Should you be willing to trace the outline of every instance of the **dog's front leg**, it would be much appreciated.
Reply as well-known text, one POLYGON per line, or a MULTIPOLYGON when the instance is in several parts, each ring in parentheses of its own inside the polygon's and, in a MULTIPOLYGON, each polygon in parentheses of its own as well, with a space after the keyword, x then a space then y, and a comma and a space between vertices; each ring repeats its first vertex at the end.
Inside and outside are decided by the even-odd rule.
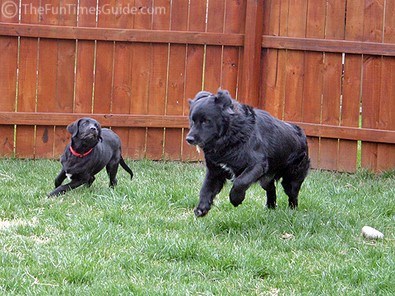
POLYGON ((55 179, 55 188, 59 187, 66 178, 66 172, 62 169, 58 175, 55 179))
POLYGON ((226 180, 226 175, 222 173, 216 173, 212 170, 208 169, 207 170, 206 176, 202 187, 200 191, 200 197, 198 206, 194 210, 194 212, 197 217, 201 217, 206 215, 210 209, 212 204, 215 197, 221 190, 226 180))
POLYGON ((82 180, 78 179, 79 180, 73 180, 69 183, 64 185, 58 186, 55 190, 48 194, 48 197, 61 195, 68 191, 78 187, 88 182, 84 181, 86 180, 82 180))
POLYGON ((231 204, 236 207, 242 203, 245 198, 246 191, 252 183, 256 182, 259 177, 261 177, 264 172, 264 170, 261 164, 247 167, 239 176, 235 178, 234 182, 229 195, 231 204))

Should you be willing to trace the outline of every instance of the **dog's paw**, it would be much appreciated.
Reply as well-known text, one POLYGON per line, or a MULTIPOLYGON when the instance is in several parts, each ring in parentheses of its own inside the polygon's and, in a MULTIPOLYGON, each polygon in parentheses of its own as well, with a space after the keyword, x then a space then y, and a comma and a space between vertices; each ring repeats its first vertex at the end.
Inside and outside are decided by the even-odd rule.
POLYGON ((245 197, 245 191, 238 191, 233 187, 231 190, 229 197, 231 204, 235 207, 239 206, 244 201, 245 197))
POLYGON ((195 208, 194 211, 195 216, 198 217, 203 217, 208 213, 208 209, 195 208))

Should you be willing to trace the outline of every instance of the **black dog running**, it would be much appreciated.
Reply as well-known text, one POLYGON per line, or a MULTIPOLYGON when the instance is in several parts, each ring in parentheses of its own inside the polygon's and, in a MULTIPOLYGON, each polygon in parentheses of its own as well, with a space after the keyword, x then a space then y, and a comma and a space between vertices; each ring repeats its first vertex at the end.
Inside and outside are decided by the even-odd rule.
POLYGON ((101 128, 100 123, 91 118, 81 118, 67 126, 67 130, 72 136, 71 141, 66 147, 64 152, 60 160, 62 164, 62 168, 55 180, 55 190, 48 194, 48 196, 54 196, 63 194, 67 191, 75 188, 84 184, 91 185, 95 179, 95 175, 105 167, 109 176, 110 182, 110 187, 114 187, 117 183, 116 176, 119 164, 130 174, 133 179, 133 172, 124 161, 121 155, 121 142, 118 136, 112 130, 105 128, 101 128), (67 176, 71 181, 69 184, 61 185, 67 176))
POLYGON ((247 190, 251 184, 258 181, 267 194, 267 208, 274 208, 276 204, 276 194, 275 181, 282 178, 282 186, 289 199, 289 205, 292 209, 298 206, 298 196, 301 185, 307 175, 310 164, 306 136, 300 127, 274 118, 267 112, 242 104, 231 98, 228 92, 220 89, 216 95, 205 91, 199 92, 193 100, 189 100, 190 108, 189 120, 190 124, 190 130, 185 140, 190 144, 199 146, 204 151, 206 166, 206 175, 200 193, 199 205, 194 210, 196 216, 203 216, 208 213, 215 197, 222 189, 226 179, 233 179, 233 186, 230 192, 230 202, 236 207, 243 202, 247 190))

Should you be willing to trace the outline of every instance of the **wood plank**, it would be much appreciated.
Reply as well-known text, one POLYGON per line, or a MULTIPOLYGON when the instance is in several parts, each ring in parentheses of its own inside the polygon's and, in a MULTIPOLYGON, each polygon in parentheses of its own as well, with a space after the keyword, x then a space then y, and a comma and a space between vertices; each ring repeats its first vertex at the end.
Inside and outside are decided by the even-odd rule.
MULTIPOLYGON (((34 25, 16 24, 2 23, 0 26, 0 36, 16 36, 55 39, 89 40, 110 41, 124 41, 131 42, 154 43, 192 44, 209 45, 243 46, 244 40, 244 34, 230 34, 210 32, 195 32, 156 30, 140 29, 123 29, 103 27, 95 28, 84 27, 47 25, 34 25)), ((151 15, 145 15, 147 18, 151 15)))
MULTIPOLYGON (((0 111, 12 112, 15 111, 16 99, 17 72, 18 64, 18 39, 14 37, 0 36, 0 63, 2 70, 0 73, 0 96, 1 98, 0 111)), ((0 127, 0 155, 8 157, 14 156, 14 149, 15 145, 14 138, 14 126, 9 124, 0 127)), ((6 17, 4 14, 0 13, 0 22, 18 23, 18 15, 16 14, 12 17, 6 17)), ((2 5, 8 0, 0 0, 0 5, 2 5)), ((16 6, 18 6, 19 1, 15 1, 16 6)))
MULTIPOLYGON (((364 55, 363 69, 362 102, 362 126, 368 128, 377 128, 377 123, 379 119, 379 109, 376 107, 380 105, 381 87, 380 83, 382 78, 382 57, 379 57, 364 55)), ((384 0, 379 0, 368 4, 369 3, 365 3, 364 16, 364 28, 363 35, 364 41, 382 42, 383 16, 384 8, 383 6, 384 0)), ((362 142, 362 167, 373 171, 377 171, 377 144, 373 143, 366 143, 362 142)))
MULTIPOLYGON (((323 83, 322 110, 322 123, 326 124, 339 125, 340 123, 340 111, 342 88, 342 76, 343 72, 342 55, 337 53, 324 53, 324 60, 323 83)), ((346 5, 345 0, 331 0, 327 2, 325 32, 325 38, 338 39, 344 39, 344 22, 346 15, 346 5)), ((337 170, 338 164, 339 144, 337 140, 321 138, 320 149, 320 168, 332 170, 337 170)))
MULTIPOLYGON (((344 59, 344 72, 342 100, 341 115, 341 126, 359 127, 360 106, 362 75, 362 55, 345 54, 344 59)), ((345 30, 345 39, 358 41, 362 40, 363 32, 363 13, 364 9, 362 1, 347 1, 347 14, 345 30)), ((339 139, 338 171, 355 172, 357 168, 358 156, 358 142, 339 139)))
MULTIPOLYGON (((170 44, 169 61, 168 91, 167 98, 166 114, 173 115, 182 115, 183 111, 185 96, 185 70, 186 52, 187 48, 186 45, 174 44, 170 44)), ((165 129, 164 155, 165 159, 174 160, 180 160, 182 151, 181 150, 183 138, 182 130, 172 129, 165 129)), ((188 10, 189 12, 188 2, 183 0, 173 0, 171 3, 171 14, 178 17, 171 17, 171 30, 183 31, 187 30, 188 22, 188 10)))
MULTIPOLYGON (((382 62, 382 77, 383 79, 381 83, 381 96, 379 108, 379 115, 378 128, 382 129, 395 130, 395 84, 395 57, 383 57, 382 62)), ((377 170, 382 171, 395 168, 395 145, 379 144, 377 150, 377 170)), ((395 14, 391 12, 395 11, 395 1, 386 1, 385 13, 384 34, 383 41, 387 43, 395 43, 395 14)))
MULTIPOLYGON (((73 113, 34 112, 15 112, 0 112, 0 126, 7 125, 34 125, 43 126, 51 124, 59 126, 65 126, 81 117, 91 116, 104 124, 102 126, 133 127, 155 127, 178 128, 188 128, 188 116, 141 115, 109 114, 73 113)), ((302 122, 288 121, 288 122, 296 124, 303 128, 308 136, 331 138, 335 139, 360 140, 367 142, 388 143, 395 144, 395 131, 391 130, 386 130, 340 126, 328 125, 302 122)))
MULTIPOLYGON (((130 109, 130 114, 148 114, 148 105, 150 94, 150 78, 152 66, 152 45, 148 43, 134 43, 133 48, 132 68, 134 76, 132 80, 132 99, 130 109)), ((143 128, 135 128, 130 130, 129 139, 127 146, 130 151, 129 154, 135 159, 141 159, 146 157, 147 143, 147 130, 144 126, 143 128)), ((152 15, 137 14, 135 15, 134 26, 135 29, 152 29, 152 15)), ((140 7, 147 7, 152 5, 150 0, 135 0, 135 6, 140 7)))
MULTIPOLYGON (((38 38, 20 38, 19 64, 18 87, 18 94, 17 111, 28 112, 32 112, 36 111, 37 85, 38 78, 37 74, 38 52, 38 38)), ((15 135, 16 137, 16 145, 15 149, 16 157, 21 158, 34 158, 35 154, 35 126, 17 126, 15 135)), ((21 10, 21 22, 33 24, 39 22, 39 15, 33 11, 28 14, 21 10)), ((22 8, 29 3, 37 8, 39 0, 29 1, 24 0, 21 2, 22 8)))
MULTIPOLYGON (((73 112, 91 113, 93 107, 92 102, 93 96, 94 78, 95 56, 95 52, 96 46, 95 41, 78 40, 77 47, 76 74, 75 96, 73 112)), ((79 14, 78 23, 78 27, 96 27, 96 14, 79 14)), ((79 8, 86 9, 93 7, 96 8, 97 0, 80 0, 79 8)))
MULTIPOLYGON (((111 113, 124 114, 130 114, 130 107, 132 99, 132 81, 134 77, 132 68, 133 58, 133 44, 125 42, 115 42, 114 53, 114 67, 112 97, 111 113)), ((128 145, 129 141, 129 134, 132 132, 130 128, 124 127, 115 127, 111 129, 120 137, 122 145, 122 154, 124 158, 128 158, 133 157, 133 151, 130 150, 128 145)), ((112 26, 116 28, 124 28, 126 29, 133 28, 134 24, 134 15, 123 14, 117 15, 112 22, 112 26)), ((116 5, 120 7, 127 7, 127 5, 134 5, 134 1, 122 0, 117 0, 116 5)))
MULTIPOLYGON (((39 44, 38 79, 37 108, 37 112, 48 112, 61 111, 57 97, 57 79, 58 69, 57 65, 58 61, 58 40, 46 39, 40 39, 39 44)), ((50 124, 46 126, 37 126, 36 131, 36 137, 35 158, 54 158, 55 128, 53 124, 50 124)), ((41 23, 47 25, 58 25, 58 16, 50 11, 40 17, 41 23)), ((55 7, 59 5, 59 0, 50 0, 45 4, 55 7)))
MULTIPOLYGON (((320 123, 321 117, 321 105, 323 85, 323 53, 319 52, 305 52, 304 73, 302 110, 304 122, 313 123, 320 123)), ((326 0, 310 0, 308 4, 306 28, 306 37, 311 38, 324 38, 325 34, 325 18, 322 16, 325 16, 326 0)), ((320 139, 316 137, 308 137, 309 153, 312 168, 319 168, 320 166, 319 149, 320 139)))
MULTIPOLYGON (((303 82, 304 72, 304 61, 305 53, 298 51, 287 51, 286 68, 286 78, 285 83, 286 87, 285 94, 284 117, 285 120, 301 121, 302 117, 303 82)), ((288 9, 287 28, 287 34, 291 37, 304 37, 306 32, 307 12, 307 2, 302 3, 297 3, 297 1, 290 1, 288 9)))
MULTIPOLYGON (((205 49, 204 80, 203 89, 215 93, 222 85, 222 46, 217 46, 207 45, 205 49)), ((206 31, 212 33, 223 33, 224 27, 225 1, 209 1, 208 5, 207 26, 206 31)))
MULTIPOLYGON (((73 112, 74 101, 75 77, 74 71, 75 67, 77 44, 76 40, 58 40, 57 69, 57 87, 56 92, 57 108, 63 112, 73 112)), ((77 11, 69 8, 78 6, 78 0, 63 0, 59 2, 59 10, 63 9, 69 13, 58 15, 58 24, 64 26, 77 26, 77 11)), ((54 150, 54 158, 58 158, 63 152, 66 144, 69 140, 68 133, 63 129, 59 129, 55 127, 54 150)), ((58 111, 57 109, 53 111, 58 111)))
POLYGON ((393 56, 395 51, 395 44, 391 43, 387 43, 363 41, 337 40, 312 38, 290 37, 280 36, 262 35, 262 48, 284 49, 293 50, 309 51, 328 52, 338 53, 361 54, 391 56, 393 56))
MULTIPOLYGON (((189 104, 186 100, 194 98, 197 92, 202 90, 203 79, 204 47, 201 45, 188 45, 186 57, 185 96, 183 111, 183 115, 189 115, 189 104)), ((207 2, 199 0, 191 0, 189 7, 189 18, 188 31, 199 31, 204 32, 206 27, 205 21, 206 15, 206 8, 207 2)), ((199 154, 194 146, 188 145, 185 139, 189 129, 184 129, 184 132, 182 144, 182 159, 188 161, 197 161, 203 159, 203 154, 199 154)))
POLYGON ((261 67, 261 47, 260 43, 262 38, 263 22, 263 0, 256 1, 252 0, 246 0, 246 14, 249 16, 245 18, 245 33, 243 53, 243 65, 241 77, 240 93, 240 97, 243 98, 243 102, 256 107, 258 106, 259 102, 260 73, 261 67))
MULTIPOLYGON (((148 114, 157 115, 164 115, 166 108, 167 82, 168 77, 167 77, 169 57, 169 44, 152 44, 152 56, 149 99, 148 106, 148 114)), ((164 143, 165 139, 164 128, 149 128, 147 131, 146 158, 159 160, 164 158, 164 143)), ((152 30, 169 29, 170 27, 170 3, 165 0, 161 0, 161 2, 156 2, 154 4, 165 8, 168 13, 161 15, 153 15, 153 23, 152 30)))
MULTIPOLYGON (((240 65, 239 56, 242 56, 243 52, 242 47, 234 47, 224 46, 223 49, 222 76, 222 87, 228 90, 232 97, 240 99, 244 102, 248 101, 248 94, 244 93, 241 97, 237 92, 239 84, 238 81, 240 69, 240 65)), ((224 33, 241 33, 244 31, 246 8, 246 1, 237 1, 227 0, 225 6, 224 33)), ((256 79, 260 82, 259 71, 259 64, 256 79)), ((256 87, 259 93, 259 82, 256 87)), ((255 101, 255 106, 257 106, 258 97, 255 101)), ((259 45, 259 59, 261 48, 259 45)), ((240 73, 240 80, 243 75, 244 74, 240 73)))
MULTIPOLYGON (((285 87, 285 75, 284 75, 285 64, 282 60, 286 55, 285 50, 267 49, 263 51, 262 60, 262 88, 261 93, 262 99, 261 108, 263 108, 276 117, 282 119, 283 115, 285 87), (281 69, 279 65, 284 65, 281 69)), ((271 1, 264 1, 264 34, 275 35, 280 35, 279 27, 279 23, 281 12, 281 1, 269 0, 271 1)))

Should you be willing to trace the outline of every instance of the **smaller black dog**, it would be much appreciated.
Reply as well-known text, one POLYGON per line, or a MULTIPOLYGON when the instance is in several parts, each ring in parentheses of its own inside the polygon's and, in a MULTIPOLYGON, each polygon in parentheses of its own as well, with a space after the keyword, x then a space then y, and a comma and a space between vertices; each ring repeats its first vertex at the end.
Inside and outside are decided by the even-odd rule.
POLYGON ((274 118, 267 112, 242 104, 231 98, 228 92, 220 89, 216 95, 205 91, 199 92, 194 99, 189 101, 190 107, 189 119, 190 123, 190 130, 185 140, 190 144, 199 146, 204 152, 206 163, 206 176, 200 192, 200 201, 194 211, 196 216, 203 216, 207 214, 211 207, 214 198, 222 189, 226 179, 233 179, 233 184, 229 197, 232 204, 236 207, 243 202, 247 190, 253 182, 259 182, 261 186, 267 192, 267 208, 276 208, 276 194, 275 181, 282 179, 282 185, 289 198, 289 205, 292 209, 298 206, 298 194, 301 186, 308 172, 310 163, 306 136, 300 127, 274 118))
POLYGON ((101 128, 100 123, 91 118, 81 118, 67 126, 67 131, 72 135, 71 142, 67 145, 63 154, 60 159, 63 167, 55 180, 55 190, 47 195, 54 196, 62 194, 70 190, 85 184, 89 186, 95 181, 95 175, 105 167, 110 179, 110 187, 114 187, 117 183, 116 176, 119 164, 130 174, 133 179, 133 172, 127 165, 121 155, 121 142, 118 136, 112 130, 105 128, 101 128), (69 184, 61 185, 67 176, 71 181, 69 184))

